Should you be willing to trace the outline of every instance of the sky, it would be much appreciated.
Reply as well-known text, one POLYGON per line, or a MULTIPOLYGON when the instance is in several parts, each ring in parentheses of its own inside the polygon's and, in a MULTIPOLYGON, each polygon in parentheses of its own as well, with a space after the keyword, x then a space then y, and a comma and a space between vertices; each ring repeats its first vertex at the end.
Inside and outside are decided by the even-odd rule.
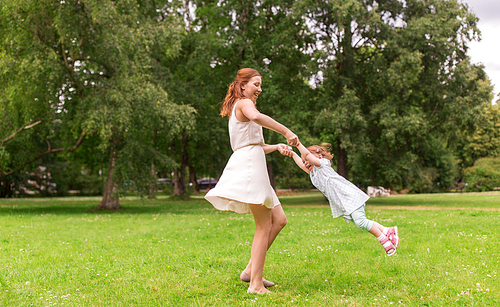
POLYGON ((468 55, 470 56, 472 63, 482 63, 485 67, 485 71, 494 86, 494 94, 493 103, 500 99, 499 93, 500 91, 500 0, 462 0, 463 3, 467 3, 469 5, 469 9, 479 18, 478 26, 481 32, 481 42, 469 42, 469 48, 468 55))

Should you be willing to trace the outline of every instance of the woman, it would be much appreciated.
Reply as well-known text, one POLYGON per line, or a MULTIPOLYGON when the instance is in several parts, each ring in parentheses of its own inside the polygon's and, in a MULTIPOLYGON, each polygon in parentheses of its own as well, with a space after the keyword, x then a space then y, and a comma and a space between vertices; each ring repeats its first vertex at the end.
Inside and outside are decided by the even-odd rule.
POLYGON ((286 217, 274 190, 271 186, 267 171, 265 154, 278 150, 282 155, 292 156, 292 151, 290 147, 284 144, 270 145, 264 143, 262 127, 273 130, 285 136, 290 145, 295 146, 299 144, 298 137, 290 130, 270 117, 259 112, 256 108, 256 102, 261 91, 262 78, 256 70, 249 68, 239 70, 234 82, 230 85, 221 109, 221 116, 229 116, 229 132, 231 145, 233 152, 215 188, 209 191, 205 197, 217 210, 230 210, 239 213, 252 212, 255 221, 256 229, 252 245, 250 261, 240 277, 242 281, 250 281, 248 292, 262 294, 271 292, 265 287, 275 285, 263 278, 263 268, 267 251, 280 231, 286 224, 286 217))

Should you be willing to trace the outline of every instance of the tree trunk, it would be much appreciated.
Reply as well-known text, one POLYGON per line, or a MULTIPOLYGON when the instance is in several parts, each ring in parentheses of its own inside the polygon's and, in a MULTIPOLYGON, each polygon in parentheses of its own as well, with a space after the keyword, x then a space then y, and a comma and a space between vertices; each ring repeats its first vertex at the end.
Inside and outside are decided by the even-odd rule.
POLYGON ((98 206, 99 209, 103 208, 109 210, 117 210, 120 208, 119 201, 119 197, 115 194, 118 188, 118 184, 115 180, 114 175, 114 169, 116 165, 117 155, 114 145, 111 149, 110 159, 105 186, 103 197, 101 202, 98 206))
MULTIPOLYGON (((353 35, 351 27, 352 18, 347 18, 343 23, 344 36, 340 42, 341 52, 339 56, 339 68, 338 66, 340 76, 344 76, 346 81, 350 83, 353 81, 356 64, 354 58, 354 51, 352 46, 353 42, 353 35)), ((351 84, 342 84, 342 86, 347 85, 350 87, 351 84)))
POLYGON ((174 170, 174 174, 173 178, 174 186, 174 190, 173 195, 176 196, 180 196, 185 195, 185 191, 184 178, 182 167, 180 168, 182 169, 176 168, 174 170))
POLYGON ((348 180, 349 167, 347 163, 347 154, 345 150, 346 149, 341 148, 341 142, 339 139, 337 142, 337 155, 336 153, 337 161, 337 173, 342 176, 346 179, 348 180))
MULTIPOLYGON (((340 43, 341 48, 341 52, 339 58, 339 70, 338 72, 340 76, 344 77, 344 80, 350 80, 348 81, 343 81, 340 85, 339 89, 341 89, 345 86, 351 87, 350 81, 352 82, 355 69, 354 53, 352 45, 353 35, 351 27, 352 18, 348 17, 342 21, 342 25, 344 32, 343 38, 340 43)), ((347 153, 345 149, 341 147, 341 141, 339 137, 337 140, 337 173, 343 177, 348 180, 349 167, 347 161, 347 153)))
POLYGON ((197 183, 196 172, 193 166, 189 164, 188 166, 189 172, 189 178, 190 182, 192 185, 194 190, 194 194, 198 194, 200 193, 200 189, 197 183))
MULTIPOLYGON (((150 183, 148 198, 151 199, 155 199, 156 189, 157 189, 156 185, 156 181, 155 182, 150 183)), ((151 174, 152 178, 155 178, 155 181, 156 179, 156 177, 154 164, 152 164, 151 167, 151 174)))
POLYGON ((188 164, 187 145, 187 135, 185 129, 182 133, 181 148, 181 161, 180 168, 174 168, 174 191, 173 196, 185 196, 185 186, 184 181, 185 173, 185 169, 188 164))
POLYGON ((1 178, 0 179, 0 198, 4 198, 12 196, 14 193, 13 188, 14 184, 12 183, 11 182, 8 177, 3 177, 1 178))

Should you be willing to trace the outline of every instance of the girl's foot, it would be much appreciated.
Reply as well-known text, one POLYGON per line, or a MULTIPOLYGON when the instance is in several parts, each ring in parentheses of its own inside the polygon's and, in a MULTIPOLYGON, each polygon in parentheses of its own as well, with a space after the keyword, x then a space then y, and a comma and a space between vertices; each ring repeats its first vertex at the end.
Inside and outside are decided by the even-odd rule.
POLYGON ((266 294, 271 293, 268 289, 264 288, 263 288, 259 291, 254 290, 249 287, 247 291, 247 293, 262 294, 266 294))
MULTIPOLYGON (((243 271, 240 276, 240 280, 244 282, 250 282, 251 278, 252 277, 243 271)), ((263 283, 266 288, 269 287, 275 286, 276 285, 272 282, 265 279, 263 279, 263 283)))
POLYGON ((398 227, 396 226, 388 228, 388 230, 386 236, 390 239, 395 248, 398 248, 399 246, 399 242, 398 227))
POLYGON ((385 239, 380 242, 384 248, 387 255, 387 256, 391 256, 395 254, 396 253, 396 249, 395 247, 389 239, 389 238, 386 237, 385 239))

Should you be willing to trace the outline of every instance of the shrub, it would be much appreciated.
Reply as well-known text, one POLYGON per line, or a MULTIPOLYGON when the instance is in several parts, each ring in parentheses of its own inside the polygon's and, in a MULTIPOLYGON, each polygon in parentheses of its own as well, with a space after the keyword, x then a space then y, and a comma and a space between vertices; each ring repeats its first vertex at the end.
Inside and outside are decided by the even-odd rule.
POLYGON ((477 160, 473 166, 465 169, 464 174, 464 180, 467 184, 467 190, 472 191, 491 191, 496 187, 500 187, 500 158, 482 158, 477 160))
POLYGON ((279 189, 286 189, 301 190, 314 189, 314 187, 311 182, 308 175, 304 174, 301 174, 301 176, 284 177, 277 177, 276 181, 278 190, 279 189))

